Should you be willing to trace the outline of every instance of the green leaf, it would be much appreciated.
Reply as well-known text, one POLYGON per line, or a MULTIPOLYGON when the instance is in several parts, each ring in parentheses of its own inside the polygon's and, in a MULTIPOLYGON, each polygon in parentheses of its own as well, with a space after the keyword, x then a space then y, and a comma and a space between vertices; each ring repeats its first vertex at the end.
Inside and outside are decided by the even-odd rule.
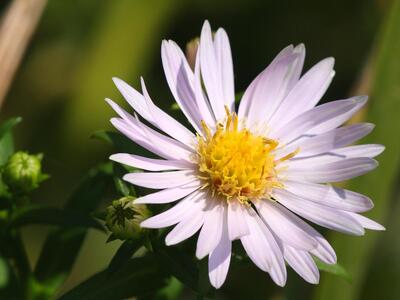
POLYGON ((174 277, 172 277, 168 279, 168 280, 165 287, 159 290, 155 296, 154 295, 154 299, 159 300, 173 300, 178 299, 178 298, 181 294, 184 288, 184 285, 178 280, 174 277))
POLYGON ((13 127, 14 127, 22 121, 22 118, 20 117, 15 117, 17 118, 12 118, 4 122, 0 125, 0 139, 2 139, 5 135, 6 134, 10 132, 13 127))
POLYGON ((120 195, 125 197, 128 196, 136 196, 136 193, 134 188, 132 184, 127 184, 124 180, 120 179, 127 173, 127 170, 119 164, 114 162, 113 166, 114 180, 115 187, 117 191, 120 195))
POLYGON ((64 295, 58 300, 96 300, 100 299, 107 300, 118 300, 133 297, 141 297, 153 295, 165 284, 165 275, 160 268, 155 258, 151 255, 132 259, 125 263, 123 267, 116 271, 114 275, 110 278, 107 269, 93 276, 64 295))
POLYGON ((11 133, 11 129, 16 125, 21 122, 22 118, 17 117, 19 118, 13 118, 6 121, 2 124, 0 126, 0 165, 4 165, 10 156, 14 151, 14 146, 13 137, 11 133))
POLYGON ((123 135, 119 133, 110 131, 106 131, 102 130, 101 131, 97 131, 91 135, 91 138, 97 139, 105 142, 113 146, 113 148, 120 152, 124 152, 131 153, 136 152, 138 148, 133 142, 123 135))
POLYGON ((128 261, 130 260, 132 256, 143 244, 141 240, 141 239, 133 239, 123 242, 112 259, 108 268, 107 271, 109 275, 112 275, 119 269, 128 261))
POLYGON ((177 247, 167 247, 159 245, 159 246, 154 247, 157 256, 165 270, 182 282, 188 287, 197 292, 198 282, 198 272, 197 268, 196 263, 193 258, 184 251, 177 247))
POLYGON ((53 225, 65 227, 78 227, 93 228, 105 231, 104 227, 97 221, 90 216, 72 211, 55 208, 51 207, 35 206, 28 206, 18 211, 11 222, 11 227, 18 227, 32 224, 53 225))
MULTIPOLYGON (((48 236, 45 242, 37 264, 35 270, 36 279, 43 284, 48 284, 54 293, 57 289, 64 281, 71 270, 87 233, 87 228, 76 227, 70 228, 63 228, 52 231, 48 236)), ((99 204, 102 200, 108 188, 113 185, 111 164, 105 164, 91 170, 88 175, 78 187, 69 199, 65 207, 67 210, 89 215, 99 204)))
POLYGON ((323 262, 317 258, 314 258, 316 264, 319 270, 333 274, 338 276, 341 277, 349 282, 351 282, 351 278, 350 274, 346 271, 344 267, 339 264, 327 264, 323 262))
POLYGON ((6 262, 3 257, 0 256, 0 289, 1 289, 6 286, 9 280, 9 273, 8 266, 6 262))

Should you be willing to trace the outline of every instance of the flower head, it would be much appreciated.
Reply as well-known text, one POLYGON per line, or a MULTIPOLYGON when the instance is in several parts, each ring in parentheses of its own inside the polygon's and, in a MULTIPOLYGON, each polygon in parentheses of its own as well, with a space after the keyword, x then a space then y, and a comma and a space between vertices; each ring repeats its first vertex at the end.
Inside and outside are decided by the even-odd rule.
POLYGON ((176 225, 166 237, 167 245, 177 244, 200 231, 197 242, 196 256, 200 259, 208 255, 210 282, 218 289, 226 279, 230 263, 232 241, 240 240, 250 259, 279 285, 283 286, 286 281, 286 262, 309 283, 318 283, 319 275, 313 256, 329 264, 337 262, 335 252, 326 240, 303 219, 327 228, 354 235, 364 235, 364 228, 382 230, 382 226, 360 214, 372 208, 372 202, 369 197, 328 184, 361 175, 375 168, 378 164, 373 158, 382 152, 384 147, 380 145, 351 145, 374 129, 370 123, 341 126, 366 103, 368 97, 355 97, 316 106, 328 87, 334 75, 332 58, 324 59, 301 76, 305 53, 304 45, 288 46, 279 53, 271 63, 247 88, 236 112, 232 57, 228 38, 224 29, 218 29, 213 38, 209 23, 205 22, 201 34, 193 71, 181 50, 173 41, 163 41, 161 50, 163 66, 168 84, 177 103, 195 131, 194 133, 157 107, 150 97, 142 80, 142 94, 119 79, 114 79, 115 84, 137 114, 153 126, 147 126, 136 116, 130 115, 111 100, 107 100, 120 117, 110 120, 116 128, 137 144, 158 155, 158 159, 123 153, 112 155, 112 160, 146 171, 124 175, 124 180, 139 186, 160 190, 134 200, 136 204, 160 204, 178 202, 169 209, 142 222, 141 227, 160 228, 176 225))

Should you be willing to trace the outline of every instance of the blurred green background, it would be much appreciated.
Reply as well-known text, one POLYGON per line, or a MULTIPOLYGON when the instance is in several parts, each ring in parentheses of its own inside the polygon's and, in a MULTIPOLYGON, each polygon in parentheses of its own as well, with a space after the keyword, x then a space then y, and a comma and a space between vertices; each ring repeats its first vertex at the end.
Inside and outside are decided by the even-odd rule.
MULTIPOLYGON (((53 176, 35 194, 36 201, 49 203, 59 206, 77 183, 80 173, 96 163, 106 160, 113 150, 102 143, 89 137, 92 132, 109 127, 109 120, 114 114, 104 101, 107 96, 122 104, 122 100, 111 80, 112 76, 120 77, 138 89, 139 76, 143 75, 151 95, 158 105, 168 110, 173 102, 162 71, 160 49, 161 39, 173 39, 182 47, 199 33, 204 20, 208 19, 214 28, 223 27, 227 30, 233 51, 236 91, 243 91, 250 82, 271 60, 278 51, 289 44, 305 43, 307 50, 306 69, 324 57, 333 56, 336 60, 336 76, 323 101, 345 98, 356 93, 371 94, 371 100, 366 113, 359 117, 378 124, 377 128, 367 141, 386 144, 386 151, 379 159, 381 166, 373 173, 351 183, 350 187, 372 197, 376 205, 371 215, 386 226, 387 232, 367 232, 366 237, 349 237, 339 234, 327 234, 337 251, 339 261, 353 277, 351 282, 327 273, 322 273, 320 286, 314 287, 304 282, 294 272, 289 272, 288 283, 284 289, 274 286, 268 277, 254 266, 232 269, 224 288, 216 294, 223 299, 400 299, 400 207, 399 180, 400 132, 400 6, 399 1, 369 0, 303 1, 279 1, 245 0, 238 1, 184 0, 50 0, 30 43, 3 105, 1 115, 2 120, 12 116, 22 116, 24 121, 16 130, 18 148, 45 153, 44 170, 53 176)), ((98 232, 91 232, 65 288, 69 288, 106 266, 119 243, 104 244, 106 236, 98 232)), ((23 233, 32 263, 37 259, 47 228, 34 226, 23 233)), ((1 0, 0 10, 4 12, 10 1, 1 0)), ((182 299, 189 299, 194 296, 188 291, 183 294, 182 299)), ((175 111, 174 115, 182 121, 182 115, 175 111)))

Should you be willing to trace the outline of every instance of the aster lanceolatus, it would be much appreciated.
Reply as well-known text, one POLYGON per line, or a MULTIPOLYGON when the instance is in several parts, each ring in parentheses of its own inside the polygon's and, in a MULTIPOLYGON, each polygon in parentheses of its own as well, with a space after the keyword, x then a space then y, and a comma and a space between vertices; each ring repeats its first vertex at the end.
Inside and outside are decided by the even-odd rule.
POLYGON ((232 240, 240 240, 250 259, 262 270, 269 273, 273 281, 282 287, 286 281, 286 262, 309 283, 318 283, 319 275, 313 256, 329 264, 337 263, 335 252, 325 239, 303 219, 327 228, 354 235, 364 235, 364 229, 383 230, 382 226, 359 214, 373 208, 373 202, 366 196, 327 184, 346 180, 363 174, 375 168, 378 163, 372 158, 383 152, 384 146, 374 144, 349 146, 373 130, 373 124, 364 123, 341 126, 366 103, 368 97, 358 96, 316 106, 328 87, 334 75, 334 58, 323 59, 301 77, 305 53, 304 45, 288 46, 279 53, 272 62, 246 89, 236 113, 231 49, 226 32, 220 27, 213 36, 207 20, 202 29, 194 70, 191 69, 181 49, 172 41, 163 41, 161 50, 163 66, 168 84, 175 99, 196 133, 192 132, 156 106, 150 97, 142 80, 142 94, 119 79, 114 79, 115 84, 137 114, 154 127, 147 126, 136 116, 130 115, 111 100, 107 100, 120 117, 110 120, 117 129, 137 144, 157 155, 158 159, 123 153, 111 155, 112 160, 147 171, 127 174, 123 178, 134 185, 161 190, 136 199, 134 203, 151 204, 177 203, 167 210, 142 222, 141 227, 160 228, 176 225, 166 237, 166 245, 177 244, 200 231, 197 242, 196 256, 201 259, 208 255, 210 282, 218 289, 225 281, 230 264, 232 240))

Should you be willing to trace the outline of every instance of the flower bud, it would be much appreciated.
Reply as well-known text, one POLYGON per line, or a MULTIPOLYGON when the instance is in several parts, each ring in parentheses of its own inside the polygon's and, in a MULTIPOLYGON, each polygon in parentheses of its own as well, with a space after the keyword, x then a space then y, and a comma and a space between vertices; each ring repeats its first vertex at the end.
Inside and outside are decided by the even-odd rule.
POLYGON ((194 71, 197 54, 198 49, 199 45, 199 39, 198 37, 191 40, 191 41, 186 44, 186 57, 189 64, 192 70, 194 71))
POLYGON ((39 186, 39 183, 46 179, 47 175, 43 174, 41 170, 41 166, 42 154, 35 155, 31 155, 26 152, 20 151, 15 153, 10 157, 3 170, 3 179, 6 184, 10 189, 11 191, 25 194, 33 190, 39 186))
POLYGON ((107 208, 106 223, 107 228, 111 231, 114 238, 124 240, 135 238, 138 238, 144 229, 140 228, 140 223, 151 215, 145 204, 136 204, 132 201, 136 198, 129 196, 113 201, 111 205, 107 208))

